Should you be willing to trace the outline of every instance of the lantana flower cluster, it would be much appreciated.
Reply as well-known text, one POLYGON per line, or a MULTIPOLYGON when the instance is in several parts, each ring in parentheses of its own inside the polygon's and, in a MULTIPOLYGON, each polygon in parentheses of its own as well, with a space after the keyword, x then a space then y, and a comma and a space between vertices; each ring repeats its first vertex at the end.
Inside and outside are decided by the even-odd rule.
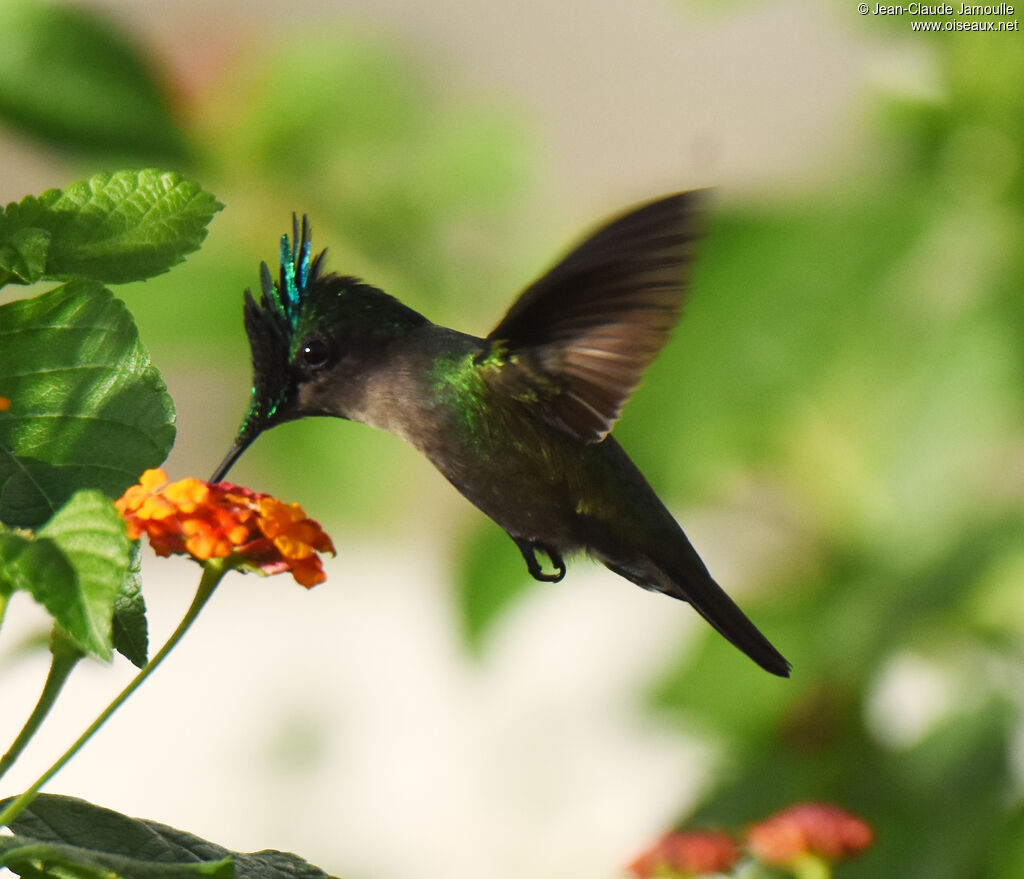
POLYGON ((134 540, 146 534, 157 555, 188 554, 198 561, 236 556, 241 564, 247 564, 269 574, 289 571, 297 582, 308 588, 326 580, 319 553, 335 553, 333 543, 317 522, 307 517, 300 505, 285 503, 273 497, 228 482, 210 483, 191 478, 170 483, 164 470, 152 469, 144 472, 138 484, 129 488, 114 504, 126 522, 129 537, 134 540))
MULTIPOLYGON (((759 862, 784 869, 794 867, 807 858, 816 858, 829 863, 859 854, 869 847, 873 839, 872 828, 860 818, 835 805, 823 803, 798 803, 746 828, 745 848, 759 862)), ((682 830, 668 833, 629 865, 629 872, 638 879, 657 877, 680 879, 725 873, 733 869, 743 858, 743 849, 730 833, 719 830, 682 830)))
POLYGON ((722 873, 730 869, 740 860, 741 851, 731 835, 724 831, 712 830, 673 831, 662 837, 658 842, 639 856, 629 867, 630 872, 641 879, 658 876, 698 876, 722 873))
POLYGON ((828 861, 837 861, 860 853, 870 846, 873 838, 872 829, 865 821, 837 806, 825 803, 799 803, 773 815, 749 828, 746 835, 747 844, 752 853, 764 862, 780 865, 784 865, 806 854, 816 855, 828 861))

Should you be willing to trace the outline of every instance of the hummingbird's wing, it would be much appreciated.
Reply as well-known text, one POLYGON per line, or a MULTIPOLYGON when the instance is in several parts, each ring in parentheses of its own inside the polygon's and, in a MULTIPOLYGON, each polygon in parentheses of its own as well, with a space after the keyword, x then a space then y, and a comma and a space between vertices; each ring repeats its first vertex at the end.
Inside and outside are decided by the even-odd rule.
POLYGON ((599 441, 610 431, 632 391, 665 342, 677 320, 687 288, 706 192, 697 190, 664 198, 627 213, 596 232, 523 292, 488 338, 506 354, 506 378, 523 381, 539 392, 537 404, 545 419, 587 443, 599 441))

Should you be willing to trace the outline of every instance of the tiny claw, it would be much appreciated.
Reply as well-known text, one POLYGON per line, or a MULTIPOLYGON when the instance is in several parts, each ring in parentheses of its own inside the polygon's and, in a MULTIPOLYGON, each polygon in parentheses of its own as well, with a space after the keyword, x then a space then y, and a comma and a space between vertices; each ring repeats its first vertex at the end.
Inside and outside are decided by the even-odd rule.
POLYGON ((560 582, 566 574, 566 568, 562 555, 552 548, 539 543, 513 538, 524 558, 529 572, 534 579, 545 582, 560 582), (545 573, 538 561, 536 554, 538 550, 546 554, 553 567, 557 569, 556 573, 545 573))

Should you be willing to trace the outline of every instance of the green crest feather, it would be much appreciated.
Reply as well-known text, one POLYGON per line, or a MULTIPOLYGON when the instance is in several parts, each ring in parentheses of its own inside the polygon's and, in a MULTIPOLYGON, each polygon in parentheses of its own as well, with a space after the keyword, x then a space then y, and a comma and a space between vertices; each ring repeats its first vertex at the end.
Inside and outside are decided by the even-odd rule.
POLYGON ((311 258, 311 231, 307 216, 303 216, 300 230, 297 218, 293 213, 291 240, 286 232, 281 238, 279 279, 276 284, 265 261, 260 266, 262 292, 258 303, 248 288, 245 292, 244 322, 251 348, 253 371, 250 405, 235 443, 242 445, 249 442, 272 422, 287 394, 289 378, 288 364, 297 321, 308 291, 319 277, 326 250, 311 258))

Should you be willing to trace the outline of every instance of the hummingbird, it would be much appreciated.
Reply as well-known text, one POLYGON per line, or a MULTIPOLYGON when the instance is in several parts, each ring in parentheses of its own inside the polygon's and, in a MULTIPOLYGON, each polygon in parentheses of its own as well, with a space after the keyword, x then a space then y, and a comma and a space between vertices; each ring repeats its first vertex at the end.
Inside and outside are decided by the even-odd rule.
POLYGON ((249 404, 232 447, 210 480, 218 482, 263 430, 307 416, 335 416, 395 433, 418 449, 469 501, 498 524, 517 545, 533 578, 556 583, 566 574, 565 555, 583 551, 632 583, 690 603, 709 624, 769 673, 788 678, 790 665, 715 581, 677 522, 611 433, 623 407, 679 319, 699 236, 706 194, 697 190, 667 196, 633 209, 601 227, 523 291, 494 329, 483 338, 435 324, 397 299, 355 277, 326 272, 324 250, 313 256, 309 220, 292 217, 292 235, 280 238, 280 272, 276 284, 266 263, 261 264, 261 296, 244 293, 244 322, 251 349, 253 377, 249 404))

